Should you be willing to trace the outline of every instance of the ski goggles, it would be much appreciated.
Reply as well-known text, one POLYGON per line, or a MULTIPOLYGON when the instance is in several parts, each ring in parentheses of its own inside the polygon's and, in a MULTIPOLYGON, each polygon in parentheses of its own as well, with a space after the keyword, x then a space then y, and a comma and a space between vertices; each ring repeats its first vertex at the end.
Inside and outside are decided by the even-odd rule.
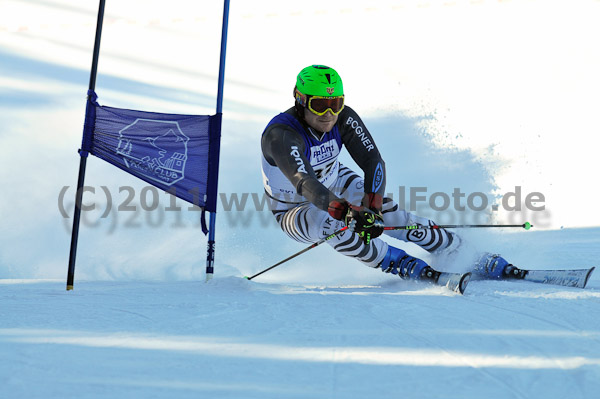
POLYGON ((329 97, 317 96, 307 96, 303 94, 296 91, 296 100, 303 106, 309 109, 313 113, 320 116, 324 115, 329 110, 333 115, 337 115, 343 110, 344 106, 344 96, 329 97))

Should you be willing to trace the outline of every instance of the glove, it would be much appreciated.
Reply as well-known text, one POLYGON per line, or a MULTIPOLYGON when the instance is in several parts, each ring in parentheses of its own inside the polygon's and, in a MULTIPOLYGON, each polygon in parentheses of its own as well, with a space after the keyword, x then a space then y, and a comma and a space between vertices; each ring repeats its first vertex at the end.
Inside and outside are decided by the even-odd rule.
POLYGON ((380 236, 383 232, 384 225, 382 216, 380 212, 375 212, 363 206, 359 207, 350 204, 346 201, 342 200, 334 200, 329 203, 328 210, 329 214, 336 219, 344 221, 350 230, 358 234, 363 240, 365 244, 369 244, 371 239, 380 236))
POLYGON ((383 232, 384 225, 382 215, 365 207, 360 207, 350 206, 345 218, 345 222, 349 229, 350 230, 358 234, 362 239, 364 243, 368 245, 372 239, 380 236, 383 232))

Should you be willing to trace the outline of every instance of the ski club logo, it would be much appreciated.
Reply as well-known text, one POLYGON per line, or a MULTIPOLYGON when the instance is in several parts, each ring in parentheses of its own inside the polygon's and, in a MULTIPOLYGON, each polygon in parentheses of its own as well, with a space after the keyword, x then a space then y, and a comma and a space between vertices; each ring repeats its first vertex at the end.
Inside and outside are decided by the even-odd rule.
POLYGON ((169 121, 138 118, 132 123, 119 131, 119 141, 116 154, 122 156, 124 162, 127 167, 153 181, 169 186, 173 185, 184 178, 185 165, 188 158, 188 145, 189 138, 182 131, 177 121, 169 121))
POLYGON ((332 95, 333 94, 335 89, 333 88, 335 87, 327 87, 326 90, 329 95, 332 95))

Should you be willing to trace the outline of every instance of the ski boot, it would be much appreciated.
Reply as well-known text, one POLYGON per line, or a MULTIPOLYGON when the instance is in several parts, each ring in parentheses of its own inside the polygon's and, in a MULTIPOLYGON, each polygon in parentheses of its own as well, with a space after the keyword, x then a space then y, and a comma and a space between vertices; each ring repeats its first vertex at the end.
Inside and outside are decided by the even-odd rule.
POLYGON ((513 278, 520 279, 524 278, 525 271, 518 268, 507 261, 498 254, 484 253, 480 258, 476 264, 473 271, 476 276, 480 279, 502 279, 513 278))
POLYGON ((388 250, 383 260, 378 266, 385 272, 397 275, 404 279, 408 279, 417 280, 444 286, 453 291, 463 294, 468 283, 471 277, 471 272, 463 273, 441 272, 434 269, 428 265, 424 261, 409 255, 402 250, 388 245, 388 250))
POLYGON ((379 266, 383 272, 398 275, 404 279, 411 279, 416 280, 425 279, 429 279, 436 282, 440 274, 428 265, 425 261, 411 256, 402 250, 389 245, 388 250, 383 260, 379 266))

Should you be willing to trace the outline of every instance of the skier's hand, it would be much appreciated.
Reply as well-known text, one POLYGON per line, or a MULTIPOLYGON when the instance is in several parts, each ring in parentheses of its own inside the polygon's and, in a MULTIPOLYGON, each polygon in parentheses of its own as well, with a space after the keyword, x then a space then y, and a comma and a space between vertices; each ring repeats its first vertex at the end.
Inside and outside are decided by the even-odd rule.
POLYGON ((380 212, 375 212, 365 207, 357 207, 350 205, 346 214, 345 221, 350 230, 356 233, 361 237, 365 244, 369 244, 371 239, 374 238, 379 237, 383 232, 384 225, 382 216, 380 212))
POLYGON ((383 233, 384 224, 381 212, 374 211, 364 206, 355 206, 344 200, 335 199, 330 202, 328 208, 328 213, 334 218, 338 220, 344 221, 350 230, 358 234, 366 244, 369 244, 370 240, 379 236, 383 233))

